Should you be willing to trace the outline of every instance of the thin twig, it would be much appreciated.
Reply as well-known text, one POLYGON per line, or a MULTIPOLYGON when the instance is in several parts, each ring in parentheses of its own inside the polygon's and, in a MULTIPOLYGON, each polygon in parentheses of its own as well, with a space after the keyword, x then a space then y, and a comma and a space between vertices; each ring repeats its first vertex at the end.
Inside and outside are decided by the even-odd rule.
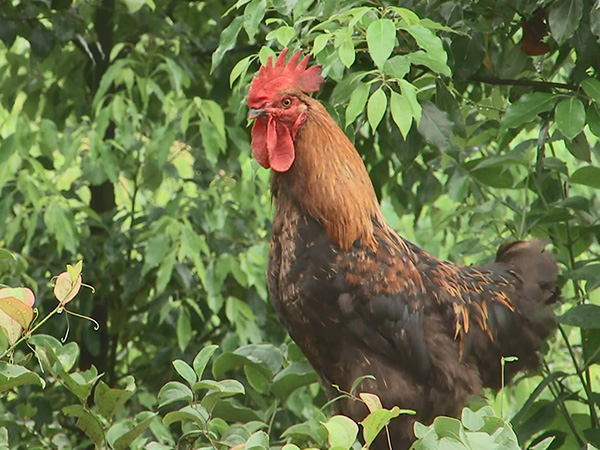
POLYGON ((468 79, 471 81, 475 81, 487 84, 499 85, 522 86, 534 87, 547 89, 550 88, 564 89, 569 90, 576 91, 580 88, 578 85, 562 83, 542 81, 522 79, 508 79, 473 75, 468 79))

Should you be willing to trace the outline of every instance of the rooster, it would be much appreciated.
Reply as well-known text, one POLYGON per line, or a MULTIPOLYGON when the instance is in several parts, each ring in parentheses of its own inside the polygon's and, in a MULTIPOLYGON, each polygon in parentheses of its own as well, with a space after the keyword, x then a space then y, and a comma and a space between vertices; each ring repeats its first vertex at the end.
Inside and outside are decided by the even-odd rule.
MULTIPOLYGON (((411 446, 414 420, 430 423, 436 415, 457 415, 469 396, 476 394, 484 387, 499 388, 519 370, 538 368, 537 350, 554 325, 554 315, 548 305, 559 298, 556 263, 539 240, 514 242, 499 249, 494 263, 484 266, 467 266, 437 259, 395 233, 384 221, 370 178, 357 151, 320 102, 307 95, 318 90, 324 81, 318 64, 308 68, 308 57, 297 51, 286 64, 288 49, 284 49, 274 63, 270 57, 252 81, 248 95, 249 119, 254 121, 251 133, 251 150, 259 165, 272 170, 271 187, 275 210, 267 275, 270 299, 282 323, 307 357, 331 395, 350 390, 355 380, 363 376, 357 391, 377 394, 385 408, 398 406, 415 410, 417 416, 402 416, 390 422, 389 431, 394 450, 411 446), (504 381, 501 377, 501 357, 518 356, 518 360, 507 365, 504 381)), ((338 411, 360 422, 368 412, 362 401, 347 399, 335 403, 338 411)), ((385 449, 388 442, 380 437, 373 445, 385 449)))

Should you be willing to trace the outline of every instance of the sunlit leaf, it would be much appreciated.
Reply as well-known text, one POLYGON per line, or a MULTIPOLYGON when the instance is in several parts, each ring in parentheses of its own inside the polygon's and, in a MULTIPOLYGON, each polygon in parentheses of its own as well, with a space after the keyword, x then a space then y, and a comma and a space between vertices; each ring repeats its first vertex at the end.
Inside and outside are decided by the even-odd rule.
POLYGON ((367 43, 371 57, 377 66, 381 69, 383 69, 385 63, 391 54, 394 48, 396 40, 396 29, 393 22, 390 20, 385 18, 373 21, 369 26, 367 30, 367 43))
POLYGON ((403 96, 392 90, 391 94, 390 109, 392 117, 403 137, 406 138, 411 128, 413 120, 409 103, 407 99, 403 96))
POLYGON ((385 113, 387 106, 387 97, 385 93, 381 87, 373 93, 369 99, 367 106, 367 117, 373 131, 374 133, 385 113))
POLYGON ((59 274, 55 281, 54 294, 58 301, 64 306, 76 296, 80 290, 82 282, 82 278, 81 275, 78 275, 76 280, 72 281, 70 276, 68 272, 64 272, 59 274))
POLYGON ((345 449, 349 449, 355 442, 358 432, 358 426, 354 421, 347 417, 342 415, 337 415, 330 418, 324 425, 329 434, 329 445, 332 447, 339 447, 345 449))

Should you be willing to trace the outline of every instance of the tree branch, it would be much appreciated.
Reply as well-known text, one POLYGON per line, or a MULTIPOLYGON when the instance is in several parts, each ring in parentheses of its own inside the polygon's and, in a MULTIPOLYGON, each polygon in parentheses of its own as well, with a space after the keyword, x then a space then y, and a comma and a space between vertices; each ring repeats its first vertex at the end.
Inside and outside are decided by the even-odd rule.
POLYGON ((577 85, 562 83, 520 79, 507 79, 474 75, 468 78, 470 80, 487 84, 500 85, 525 86, 549 89, 550 88, 564 89, 568 90, 577 91, 580 87, 577 85))

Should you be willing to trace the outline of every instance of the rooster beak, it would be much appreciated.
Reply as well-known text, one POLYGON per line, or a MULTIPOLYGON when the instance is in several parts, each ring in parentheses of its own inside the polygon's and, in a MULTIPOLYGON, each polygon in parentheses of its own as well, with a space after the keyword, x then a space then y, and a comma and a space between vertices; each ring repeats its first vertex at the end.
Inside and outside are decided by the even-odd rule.
POLYGON ((250 109, 248 113, 247 119, 250 120, 258 119, 267 115, 267 112, 263 109, 250 109))

